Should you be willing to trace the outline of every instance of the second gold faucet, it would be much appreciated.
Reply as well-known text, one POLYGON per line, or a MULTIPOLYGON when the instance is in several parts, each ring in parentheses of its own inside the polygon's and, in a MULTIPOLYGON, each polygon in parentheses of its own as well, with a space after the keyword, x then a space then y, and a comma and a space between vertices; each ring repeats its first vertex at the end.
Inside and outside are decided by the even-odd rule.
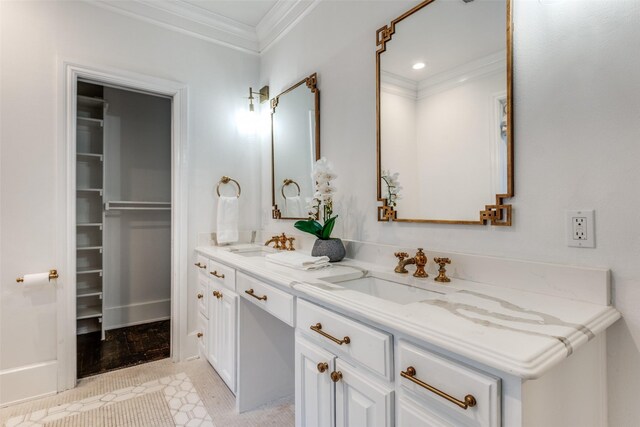
POLYGON ((427 258, 423 251, 423 248, 419 248, 415 256, 411 258, 408 258, 408 253, 404 252, 397 252, 393 254, 399 259, 398 264, 394 270, 397 273, 408 273, 408 270, 405 269, 406 265, 415 264, 417 269, 413 275, 415 277, 424 278, 429 277, 425 270, 425 267, 427 263, 427 258))
POLYGON ((265 246, 269 246, 270 243, 274 243, 273 247, 277 250, 284 250, 293 251, 295 250, 293 242, 296 239, 293 237, 287 237, 284 232, 280 235, 273 236, 265 242, 265 246))

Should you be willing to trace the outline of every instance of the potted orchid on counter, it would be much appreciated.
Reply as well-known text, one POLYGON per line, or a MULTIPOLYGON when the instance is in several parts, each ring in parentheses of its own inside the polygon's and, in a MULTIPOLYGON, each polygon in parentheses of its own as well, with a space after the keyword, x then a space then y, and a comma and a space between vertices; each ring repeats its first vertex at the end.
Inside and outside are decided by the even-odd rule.
POLYGON ((338 215, 333 216, 333 197, 336 192, 336 187, 332 185, 332 181, 336 179, 337 175, 333 172, 331 164, 323 157, 315 163, 312 173, 312 177, 315 183, 315 193, 309 207, 309 220, 298 221, 293 225, 299 230, 316 236, 317 240, 314 244, 312 251, 312 256, 325 256, 329 257, 330 262, 336 262, 342 260, 346 254, 344 246, 340 238, 331 238, 331 234, 333 230, 338 215), (322 219, 322 223, 318 220, 322 219))

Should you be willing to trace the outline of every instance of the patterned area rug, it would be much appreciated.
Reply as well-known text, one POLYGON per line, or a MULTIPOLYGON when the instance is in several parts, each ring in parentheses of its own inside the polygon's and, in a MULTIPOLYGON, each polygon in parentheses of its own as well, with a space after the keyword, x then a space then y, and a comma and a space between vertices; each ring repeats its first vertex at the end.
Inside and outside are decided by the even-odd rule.
POLYGON ((100 395, 93 396, 77 401, 43 409, 11 418, 6 423, 6 427, 62 427, 107 426, 111 427, 130 426, 142 426, 213 427, 213 423, 190 379, 184 372, 171 376, 124 388, 100 395), (136 406, 130 400, 140 401, 144 405, 136 406), (170 414, 168 419, 162 417, 163 412, 170 414), (152 395, 160 395, 162 399, 154 399, 152 395), (138 423, 133 422, 138 419, 138 423))
MULTIPOLYGON (((128 426, 126 422, 130 416, 139 416, 141 421, 130 427, 164 427, 164 417, 147 425, 144 417, 153 417, 153 409, 145 410, 143 414, 125 414, 127 410, 126 402, 132 405, 139 399, 144 399, 161 392, 160 396, 168 403, 164 404, 169 410, 171 425, 176 425, 175 419, 172 415, 171 399, 167 400, 163 390, 147 390, 146 394, 136 387, 171 377, 186 374, 209 415, 213 418, 213 425, 220 427, 293 427, 295 423, 293 397, 269 404, 255 410, 238 414, 235 409, 235 397, 207 361, 200 359, 175 363, 168 359, 157 361, 81 379, 76 388, 61 393, 22 403, 0 408, 0 426, 12 425, 54 427, 52 426, 73 426, 71 418, 86 415, 78 410, 79 406, 70 406, 80 402, 99 401, 104 397, 112 395, 111 401, 116 402, 115 391, 134 394, 126 399, 122 396, 118 403, 102 404, 92 408, 85 408, 88 417, 90 410, 100 421, 82 423, 83 418, 78 418, 78 426, 87 427, 113 427, 128 426), (76 411, 74 415, 42 422, 45 416, 54 415, 55 410, 64 411, 71 412, 76 411), (27 420, 27 416, 37 418, 39 414, 40 419, 27 420), (107 415, 112 411, 114 417, 107 415)), ((204 421, 199 425, 208 425, 204 421)))
POLYGON ((151 426, 158 427, 174 427, 174 421, 164 396, 163 392, 156 392, 120 402, 111 405, 88 411, 44 424, 44 427, 73 427, 96 426, 125 427, 151 426))

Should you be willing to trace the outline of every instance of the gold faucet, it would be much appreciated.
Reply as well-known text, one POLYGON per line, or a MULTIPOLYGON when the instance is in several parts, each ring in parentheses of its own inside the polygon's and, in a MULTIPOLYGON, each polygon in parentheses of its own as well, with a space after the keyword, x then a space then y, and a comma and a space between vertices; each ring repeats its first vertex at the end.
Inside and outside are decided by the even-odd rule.
POLYGON ((397 252, 393 254, 398 258, 398 265, 395 267, 394 272, 404 274, 409 272, 407 271, 405 267, 410 264, 415 264, 415 258, 408 258, 408 255, 409 256, 407 252, 397 252))
POLYGON ((394 271, 402 274, 409 272, 405 269, 406 265, 415 264, 417 267, 416 271, 412 276, 421 278, 428 277, 424 267, 426 266, 427 262, 427 258, 424 253, 422 248, 418 248, 418 251, 414 257, 408 259, 408 253, 404 252, 397 252, 393 254, 399 259, 398 264, 395 268, 394 271))
POLYGON ((285 233, 283 233, 280 235, 272 236, 269 240, 265 242, 265 246, 269 246, 270 243, 274 243, 273 247, 277 250, 286 250, 291 251, 295 250, 293 243, 295 239, 294 237, 287 237, 285 233))

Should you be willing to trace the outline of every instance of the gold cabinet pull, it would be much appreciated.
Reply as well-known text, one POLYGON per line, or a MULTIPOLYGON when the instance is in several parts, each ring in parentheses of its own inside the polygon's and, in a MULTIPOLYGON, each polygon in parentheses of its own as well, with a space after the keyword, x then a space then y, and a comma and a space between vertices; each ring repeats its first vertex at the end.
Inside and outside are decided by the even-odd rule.
POLYGON ((198 332, 197 335, 198 339, 199 338, 203 337, 203 333, 202 332, 198 332))
POLYGON ((328 363, 324 362, 320 362, 317 364, 317 368, 320 373, 324 373, 329 368, 328 363))
POLYGON ((310 329, 318 333, 328 339, 339 345, 345 344, 349 344, 350 343, 350 339, 347 335, 341 340, 330 335, 323 331, 322 332, 322 327, 321 323, 318 323, 310 326, 310 329))
POLYGON ((245 290, 245 293, 259 300, 263 300, 265 301, 267 300, 267 296, 266 295, 260 296, 260 297, 254 294, 254 290, 252 289, 248 289, 250 290, 245 290))
POLYGON ((206 268, 206 265, 202 265, 200 262, 196 262, 198 263, 193 264, 199 268, 204 269, 202 268, 206 268))
POLYGON ((343 375, 341 371, 333 371, 330 375, 331 379, 335 384, 343 378, 343 375))
POLYGON ((213 297, 214 295, 217 299, 221 299, 223 296, 223 294, 221 292, 217 291, 213 291, 213 297))
POLYGON ((415 379, 416 372, 415 367, 409 366, 405 371, 401 371, 400 375, 405 378, 426 389, 443 398, 465 410, 471 407, 475 407, 477 403, 476 399, 473 395, 469 394, 464 397, 464 401, 459 400, 444 392, 416 378, 415 379))
POLYGON ((205 296, 201 293, 198 293, 197 295, 197 299, 201 299, 205 296))
POLYGON ((218 274, 217 270, 210 273, 210 274, 218 278, 223 279, 225 278, 225 275, 223 274, 218 274))

